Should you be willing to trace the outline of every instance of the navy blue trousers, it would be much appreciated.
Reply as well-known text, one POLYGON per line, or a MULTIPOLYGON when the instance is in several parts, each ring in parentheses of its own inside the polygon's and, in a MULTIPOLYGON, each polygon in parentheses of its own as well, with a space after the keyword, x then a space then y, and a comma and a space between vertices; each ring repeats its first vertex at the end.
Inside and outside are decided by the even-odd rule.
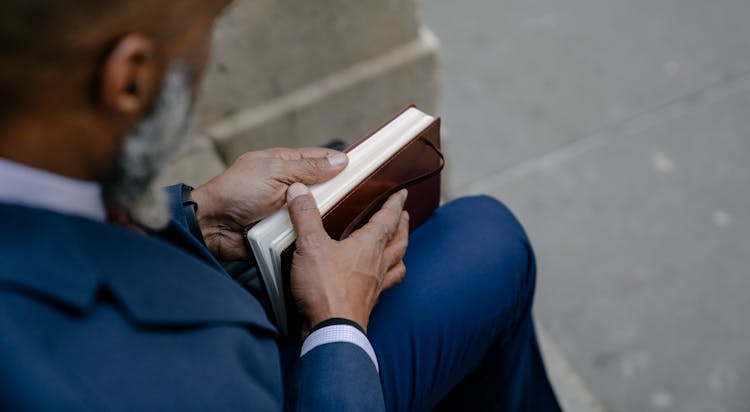
POLYGON ((368 334, 379 360, 381 380, 388 410, 399 411, 454 410, 556 411, 560 409, 546 374, 536 338, 531 311, 536 277, 534 254, 522 226, 504 205, 491 197, 479 196, 457 199, 440 207, 431 218, 411 234, 405 261, 407 273, 402 283, 383 293, 370 319, 368 334))

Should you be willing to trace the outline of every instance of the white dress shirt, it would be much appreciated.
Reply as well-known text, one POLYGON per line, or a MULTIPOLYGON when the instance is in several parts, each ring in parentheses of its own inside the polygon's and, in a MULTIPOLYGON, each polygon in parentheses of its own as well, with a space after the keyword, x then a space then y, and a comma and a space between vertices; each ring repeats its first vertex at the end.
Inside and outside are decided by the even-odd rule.
MULTIPOLYGON (((74 215, 105 223, 107 217, 106 208, 103 201, 101 186, 95 182, 77 180, 0 158, 0 203, 8 203, 49 210, 65 214, 74 215)), ((355 327, 348 325, 334 325, 324 327, 312 333, 303 344, 300 357, 322 345, 338 342, 349 342, 363 349, 371 359, 379 371, 378 363, 373 349, 367 337, 355 327)))
POLYGON ((0 158, 0 202, 15 204, 54 211, 66 214, 75 215, 102 222, 106 221, 107 213, 102 197, 100 185, 95 182, 77 180, 27 166, 0 158))

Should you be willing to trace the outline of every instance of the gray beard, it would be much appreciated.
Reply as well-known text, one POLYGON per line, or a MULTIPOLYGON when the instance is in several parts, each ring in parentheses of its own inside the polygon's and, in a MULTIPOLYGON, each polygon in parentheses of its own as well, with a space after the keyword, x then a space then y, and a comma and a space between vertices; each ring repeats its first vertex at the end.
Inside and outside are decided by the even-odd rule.
POLYGON ((137 125, 135 129, 125 138, 113 177, 103 184, 104 200, 108 207, 127 214, 134 222, 152 230, 163 229, 170 221, 169 200, 165 191, 153 182, 172 157, 187 144, 192 105, 192 92, 189 80, 189 70, 187 64, 177 64, 173 65, 165 77, 164 84, 156 99, 153 111, 137 125))

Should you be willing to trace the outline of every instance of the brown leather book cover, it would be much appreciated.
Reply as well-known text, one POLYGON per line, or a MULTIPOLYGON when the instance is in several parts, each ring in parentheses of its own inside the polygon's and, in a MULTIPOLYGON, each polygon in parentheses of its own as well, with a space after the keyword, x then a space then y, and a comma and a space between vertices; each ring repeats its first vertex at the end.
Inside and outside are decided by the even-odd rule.
MULTIPOLYGON (((373 214, 377 212, 390 195, 404 188, 410 192, 404 209, 410 213, 410 231, 417 227, 429 217, 439 204, 441 183, 440 175, 444 162, 440 147, 440 119, 438 118, 423 131, 354 189, 323 216, 324 226, 331 237, 338 240, 346 237, 352 232, 366 223, 373 214)), ((359 142, 346 150, 348 151, 355 147, 359 142)))
MULTIPOLYGON (((440 119, 436 118, 432 123, 373 172, 323 215, 323 224, 330 237, 340 241, 365 224, 379 210, 390 195, 404 188, 410 192, 404 208, 410 215, 410 232, 424 222, 438 206, 440 201, 441 174, 444 164, 444 159, 440 149, 440 119)), ((286 311, 288 315, 288 331, 295 336, 301 328, 301 322, 291 296, 289 276, 294 248, 293 244, 281 254, 283 280, 286 311)), ((346 150, 349 151, 373 135, 392 120, 400 115, 403 111, 346 150)))

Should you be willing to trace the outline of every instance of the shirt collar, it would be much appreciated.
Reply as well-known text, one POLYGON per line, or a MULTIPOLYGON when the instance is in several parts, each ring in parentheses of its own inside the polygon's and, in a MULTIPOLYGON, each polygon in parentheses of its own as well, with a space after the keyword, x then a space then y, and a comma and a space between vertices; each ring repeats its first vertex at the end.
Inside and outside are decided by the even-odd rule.
POLYGON ((78 180, 20 164, 0 157, 0 203, 9 203, 49 210, 59 213, 78 216, 101 222, 106 221, 106 209, 102 197, 101 186, 95 182, 78 180))

